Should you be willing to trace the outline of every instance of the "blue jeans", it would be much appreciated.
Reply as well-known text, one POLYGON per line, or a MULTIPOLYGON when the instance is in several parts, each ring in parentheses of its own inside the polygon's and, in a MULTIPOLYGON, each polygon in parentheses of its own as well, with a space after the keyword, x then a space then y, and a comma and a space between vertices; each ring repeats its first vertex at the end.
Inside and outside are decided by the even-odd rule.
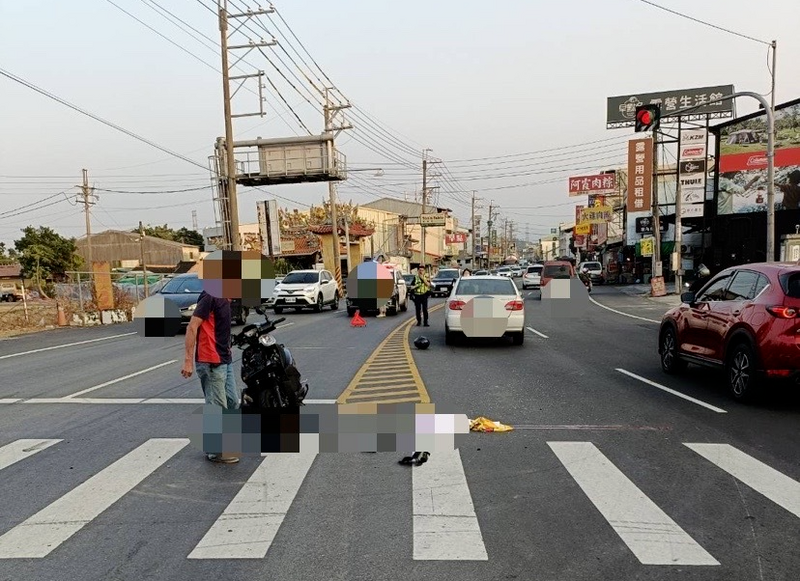
POLYGON ((240 395, 236 382, 232 364, 225 364, 213 365, 208 363, 196 362, 195 366, 199 377, 205 398, 206 404, 215 405, 227 409, 239 409, 240 395))

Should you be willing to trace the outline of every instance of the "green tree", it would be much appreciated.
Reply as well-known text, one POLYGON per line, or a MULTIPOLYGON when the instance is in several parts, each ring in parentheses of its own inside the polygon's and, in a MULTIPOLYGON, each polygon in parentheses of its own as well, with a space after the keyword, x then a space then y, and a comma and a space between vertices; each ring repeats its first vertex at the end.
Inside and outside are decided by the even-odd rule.
POLYGON ((5 242, 0 242, 0 264, 11 264, 17 262, 17 254, 15 248, 7 248, 5 242))
MULTIPOLYGON (((204 240, 202 234, 194 230, 190 230, 185 227, 175 230, 165 224, 161 226, 152 226, 148 225, 143 227, 145 235, 182 243, 184 244, 197 246, 202 250, 204 246, 204 240)), ((138 227, 131 232, 139 233, 138 227)))
POLYGON ((50 228, 44 226, 37 228, 29 226, 22 230, 23 234, 22 238, 15 241, 15 247, 19 262, 26 276, 32 277, 36 281, 37 289, 44 298, 49 298, 44 288, 43 282, 55 276, 79 269, 84 261, 78 254, 75 239, 63 237, 50 228))

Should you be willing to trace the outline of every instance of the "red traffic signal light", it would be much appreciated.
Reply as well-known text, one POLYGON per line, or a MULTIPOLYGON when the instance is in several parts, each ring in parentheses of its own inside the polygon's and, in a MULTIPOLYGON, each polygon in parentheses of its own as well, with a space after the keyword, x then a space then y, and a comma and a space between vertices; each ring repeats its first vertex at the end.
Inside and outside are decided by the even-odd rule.
POLYGON ((648 105, 641 105, 636 108, 635 123, 635 131, 640 132, 649 131, 658 129, 660 122, 660 106, 656 104, 650 104, 648 105))

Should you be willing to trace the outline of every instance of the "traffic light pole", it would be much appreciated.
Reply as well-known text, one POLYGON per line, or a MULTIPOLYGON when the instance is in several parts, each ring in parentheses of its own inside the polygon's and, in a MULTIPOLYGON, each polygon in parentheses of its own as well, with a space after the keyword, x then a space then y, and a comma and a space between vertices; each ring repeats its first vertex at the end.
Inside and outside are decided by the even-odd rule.
POLYGON ((658 167, 658 129, 653 129, 653 173, 652 196, 652 207, 654 235, 654 244, 652 258, 651 277, 662 276, 661 249, 661 240, 658 189, 659 176, 658 167))

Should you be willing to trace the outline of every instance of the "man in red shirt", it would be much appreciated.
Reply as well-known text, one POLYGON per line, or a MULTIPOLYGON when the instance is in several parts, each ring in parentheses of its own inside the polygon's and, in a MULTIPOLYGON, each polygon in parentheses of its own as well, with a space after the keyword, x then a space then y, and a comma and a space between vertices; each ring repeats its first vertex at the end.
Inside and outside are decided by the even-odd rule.
MULTIPOLYGON (((184 364, 181 373, 186 378, 190 378, 195 366, 207 404, 218 406, 224 409, 238 409, 240 398, 233 371, 231 345, 231 300, 226 298, 217 298, 203 291, 198 298, 197 306, 190 321, 186 332, 184 364)), ((221 454, 208 454, 208 460, 226 463, 237 463, 238 458, 221 454)))

